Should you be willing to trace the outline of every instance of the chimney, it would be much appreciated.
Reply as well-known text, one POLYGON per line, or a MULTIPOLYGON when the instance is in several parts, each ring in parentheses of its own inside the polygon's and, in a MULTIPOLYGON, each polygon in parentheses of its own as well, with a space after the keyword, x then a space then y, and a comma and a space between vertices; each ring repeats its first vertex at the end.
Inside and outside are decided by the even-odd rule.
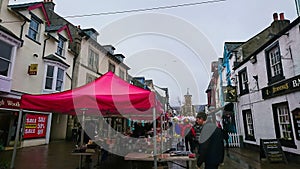
POLYGON ((284 17, 284 13, 280 13, 279 16, 280 16, 280 20, 284 20, 285 18, 284 17))
POLYGON ((54 9, 55 3, 54 5, 53 0, 44 0, 44 4, 46 9, 50 9, 50 10, 54 11, 54 9))
POLYGON ((278 20, 278 14, 276 13, 273 14, 274 21, 272 22, 270 28, 269 26, 270 33, 275 35, 277 34, 286 27, 290 24, 290 21, 285 19, 284 17, 284 13, 280 13, 279 16, 280 14, 280 20, 278 20))
POLYGON ((273 17, 274 21, 277 21, 278 19, 278 14, 277 13, 273 13, 273 17))

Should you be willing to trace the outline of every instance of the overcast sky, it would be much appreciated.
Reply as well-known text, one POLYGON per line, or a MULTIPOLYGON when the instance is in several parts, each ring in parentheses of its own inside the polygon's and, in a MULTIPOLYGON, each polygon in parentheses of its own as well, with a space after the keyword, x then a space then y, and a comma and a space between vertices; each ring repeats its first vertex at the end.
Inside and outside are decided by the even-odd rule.
MULTIPOLYGON (((210 78, 210 63, 222 57, 224 42, 231 41, 246 41, 270 25, 273 20, 272 16, 274 12, 280 13, 284 12, 285 18, 292 21, 296 19, 297 14, 294 0, 218 0, 214 1, 196 0, 98 0, 54 0, 55 5, 55 10, 60 16, 64 17, 75 25, 80 25, 82 29, 89 28, 95 28, 100 34, 98 41, 103 45, 110 44, 116 47, 116 53, 122 53, 125 57, 125 63, 132 69, 128 72, 134 76, 144 76, 148 79, 152 79, 157 86, 165 87, 169 88, 171 105, 177 105, 184 102, 184 96, 189 88, 189 93, 193 95, 193 104, 207 104, 205 90, 207 89, 210 78), (142 12, 123 12, 121 11, 131 11, 137 9, 147 9, 142 12), (108 14, 107 12, 122 12, 115 14, 108 14)), ((33 2, 24 0, 16 0, 12 3, 33 2)))

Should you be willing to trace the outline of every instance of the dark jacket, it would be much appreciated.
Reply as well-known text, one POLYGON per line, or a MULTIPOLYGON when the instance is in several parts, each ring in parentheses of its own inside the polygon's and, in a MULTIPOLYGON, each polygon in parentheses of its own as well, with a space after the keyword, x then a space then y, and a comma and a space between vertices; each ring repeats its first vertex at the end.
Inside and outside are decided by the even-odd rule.
POLYGON ((204 163, 212 165, 218 165, 223 162, 224 154, 224 149, 223 134, 220 128, 217 128, 215 124, 209 123, 204 124, 204 125, 200 135, 199 145, 198 149, 197 160, 197 165, 200 167, 202 163, 204 163))

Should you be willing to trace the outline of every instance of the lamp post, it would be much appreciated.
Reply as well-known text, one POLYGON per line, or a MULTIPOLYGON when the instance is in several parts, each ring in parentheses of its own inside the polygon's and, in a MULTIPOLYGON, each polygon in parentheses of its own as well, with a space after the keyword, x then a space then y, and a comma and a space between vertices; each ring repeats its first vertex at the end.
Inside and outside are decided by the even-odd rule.
POLYGON ((166 112, 162 114, 161 115, 160 117, 161 123, 160 127, 161 131, 161 140, 160 138, 161 142, 160 140, 161 144, 160 149, 161 149, 161 153, 163 153, 163 131, 164 125, 163 121, 166 119, 162 116, 164 116, 166 115, 164 114, 168 111, 169 101, 169 97, 168 88, 164 88, 154 85, 156 87, 164 91, 165 92, 164 103, 164 112, 166 112))

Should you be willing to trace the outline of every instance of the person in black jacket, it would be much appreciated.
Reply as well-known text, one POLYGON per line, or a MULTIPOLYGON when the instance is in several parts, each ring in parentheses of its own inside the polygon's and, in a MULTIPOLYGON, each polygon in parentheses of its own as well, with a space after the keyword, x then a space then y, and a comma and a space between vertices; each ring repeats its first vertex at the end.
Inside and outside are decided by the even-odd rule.
POLYGON ((207 116, 205 113, 202 112, 197 114, 197 117, 201 118, 203 121, 203 125, 198 141, 199 142, 197 154, 197 166, 200 167, 204 162, 205 166, 205 169, 218 169, 218 166, 223 162, 224 154, 224 149, 223 134, 220 128, 217 127, 215 123, 206 122, 207 116))

